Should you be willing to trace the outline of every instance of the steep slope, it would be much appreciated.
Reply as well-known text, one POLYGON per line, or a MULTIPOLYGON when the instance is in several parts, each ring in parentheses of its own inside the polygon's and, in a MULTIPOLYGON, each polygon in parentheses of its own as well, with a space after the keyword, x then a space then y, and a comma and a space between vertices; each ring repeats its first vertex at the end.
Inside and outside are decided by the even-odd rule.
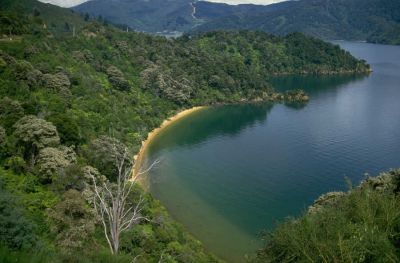
POLYGON ((400 1, 394 0, 302 0, 280 3, 269 7, 275 9, 256 14, 245 12, 240 13, 214 20, 198 27, 196 30, 205 31, 219 29, 245 29, 258 30, 278 34, 286 34, 292 32, 301 32, 325 39, 366 40, 370 42, 374 42, 392 44, 400 44, 400 1))
POLYGON ((100 16, 116 24, 123 24, 140 31, 155 32, 167 30, 170 31, 184 31, 192 28, 196 21, 191 15, 193 9, 191 5, 193 1, 189 0, 118 0, 114 1, 104 0, 93 0, 74 7, 74 10, 79 12, 88 13, 95 17, 100 16))
MULTIPOLYGON (((136 30, 150 32, 173 31, 187 31, 205 22, 234 14, 249 13, 253 14, 265 11, 267 12, 277 9, 267 6, 253 5, 249 4, 237 5, 232 5, 193 0, 170 0, 166 1, 160 0, 116 0, 112 1, 106 0, 93 0, 77 6, 72 9, 82 13, 87 13, 95 17, 101 16, 113 23, 117 24, 126 25, 136 30)), ((282 5, 277 8, 282 8, 286 5, 282 5)))

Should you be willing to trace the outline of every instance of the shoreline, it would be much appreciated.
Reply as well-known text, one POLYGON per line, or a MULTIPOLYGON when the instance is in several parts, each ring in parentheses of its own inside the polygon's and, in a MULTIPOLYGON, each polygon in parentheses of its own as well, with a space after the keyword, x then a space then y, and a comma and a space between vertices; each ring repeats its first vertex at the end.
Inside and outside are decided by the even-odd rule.
MULTIPOLYGON (((134 160, 135 166, 133 171, 132 178, 136 177, 142 167, 142 162, 148 147, 156 136, 164 129, 172 124, 177 121, 193 113, 207 108, 207 106, 197 106, 184 110, 180 111, 173 116, 164 120, 160 126, 154 129, 148 133, 147 138, 143 141, 139 151, 134 157, 133 156, 134 160)), ((148 188, 148 181, 144 179, 146 176, 138 176, 137 181, 146 191, 148 188)))

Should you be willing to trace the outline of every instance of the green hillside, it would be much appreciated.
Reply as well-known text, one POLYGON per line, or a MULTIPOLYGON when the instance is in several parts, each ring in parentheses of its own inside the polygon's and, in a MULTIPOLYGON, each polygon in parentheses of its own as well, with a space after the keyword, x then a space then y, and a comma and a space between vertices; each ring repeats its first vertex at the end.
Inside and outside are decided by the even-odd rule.
POLYGON ((133 205, 140 194, 144 195, 142 214, 147 219, 136 223, 121 235, 119 255, 111 255, 101 224, 93 209, 94 188, 90 175, 108 183, 113 190, 117 184, 115 158, 123 156, 121 151, 127 146, 130 151, 129 159, 139 148, 147 133, 180 110, 194 106, 264 100, 274 102, 303 102, 303 92, 282 94, 275 92, 266 81, 267 76, 292 73, 311 74, 368 73, 369 66, 338 47, 300 34, 277 37, 263 33, 245 32, 215 32, 173 40, 137 33, 126 33, 102 21, 93 21, 65 9, 43 4, 32 0, 1 1, 0 83, 0 262, 101 262, 142 262, 219 262, 216 258, 205 251, 200 243, 187 233, 184 228, 171 219, 161 204, 136 185, 128 200, 133 205))
POLYGON ((365 40, 372 43, 395 44, 400 44, 400 2, 396 0, 368 0, 364 1, 358 0, 302 0, 280 3, 269 6, 270 10, 266 10, 260 13, 248 12, 244 12, 216 19, 198 27, 196 30, 203 31, 222 29, 239 29, 258 30, 276 34, 286 34, 292 32, 302 32, 319 38, 328 39, 365 40))
POLYGON ((376 177, 367 177, 359 186, 352 188, 347 192, 335 192, 326 194, 320 197, 301 218, 289 219, 278 227, 274 232, 265 235, 265 244, 253 262, 257 263, 266 262, 399 262, 400 254, 398 245, 400 240, 400 215, 399 211, 400 201, 399 195, 400 183, 400 170, 394 170, 380 174, 376 177))
POLYGON ((193 8, 190 4, 194 1, 188 0, 174 0, 170 1, 162 0, 150 0, 146 1, 140 0, 119 0, 115 1, 101 0, 96 0, 87 2, 73 8, 75 10, 82 13, 87 13, 94 17, 101 16, 115 24, 126 25, 138 31, 155 32, 160 32, 165 30, 170 31, 186 31, 193 27, 198 21, 191 16, 193 8))

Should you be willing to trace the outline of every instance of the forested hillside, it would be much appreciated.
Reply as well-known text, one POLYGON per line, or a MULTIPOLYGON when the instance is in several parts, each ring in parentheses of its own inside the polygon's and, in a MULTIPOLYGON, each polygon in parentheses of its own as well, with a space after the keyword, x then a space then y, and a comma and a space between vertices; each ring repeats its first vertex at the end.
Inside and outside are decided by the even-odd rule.
POLYGON ((115 160, 123 157, 129 161, 149 131, 160 125, 163 120, 182 109, 197 105, 267 100, 274 102, 291 101, 296 97, 292 93, 280 94, 272 90, 266 79, 273 74, 308 74, 369 73, 369 66, 338 47, 300 34, 277 37, 263 33, 245 32, 216 32, 170 40, 138 33, 126 33, 102 21, 94 21, 68 10, 29 0, 8 0, 0 3, 0 143, 0 245, 0 262, 84 262, 133 262, 157 262, 161 259, 167 262, 219 262, 216 258, 205 252, 200 243, 170 218, 163 207, 137 185, 127 200, 134 207, 142 193, 140 214, 146 219, 137 222, 121 235, 118 255, 111 255, 100 219, 93 206, 95 191, 94 180, 100 180, 114 190, 118 182, 118 167, 115 160), (126 147, 130 150, 127 156, 124 151, 126 147))
POLYGON ((302 0, 275 4, 268 7, 265 11, 256 13, 252 12, 242 12, 223 17, 218 18, 196 28, 194 30, 205 31, 220 29, 237 29, 258 30, 275 34, 286 34, 292 32, 302 32, 319 38, 328 39, 365 40, 372 43, 395 44, 400 44, 400 1, 394 0, 302 0))
POLYGON ((106 0, 92 0, 72 8, 74 10, 95 17, 101 17, 110 21, 115 24, 125 25, 135 30, 155 33, 167 31, 177 31, 181 32, 188 31, 204 22, 234 14, 245 13, 256 13, 275 10, 269 6, 253 5, 249 4, 233 5, 203 1, 183 0, 166 1, 164 0, 116 0, 112 1, 106 0))

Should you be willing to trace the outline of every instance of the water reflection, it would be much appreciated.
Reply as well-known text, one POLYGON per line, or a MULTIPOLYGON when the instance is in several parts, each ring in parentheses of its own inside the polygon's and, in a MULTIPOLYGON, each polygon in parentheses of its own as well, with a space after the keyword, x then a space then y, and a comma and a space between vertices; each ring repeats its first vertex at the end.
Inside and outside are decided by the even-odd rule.
POLYGON ((330 76, 332 75, 324 76, 317 76, 313 75, 309 76, 299 75, 287 76, 273 77, 268 80, 274 88, 278 91, 283 91, 295 89, 301 89, 305 90, 308 94, 313 95, 323 92, 329 89, 335 89, 351 83, 358 82, 368 77, 368 75, 350 74, 352 75, 330 76))
POLYGON ((295 105, 243 105, 212 108, 194 114, 172 125, 157 137, 149 152, 150 158, 161 158, 165 161, 151 171, 151 191, 168 209, 171 214, 182 223, 212 251, 231 262, 240 261, 245 253, 255 251, 257 244, 253 242, 260 230, 274 227, 275 222, 289 216, 296 216, 321 194, 330 191, 346 189, 344 178, 348 177, 356 184, 366 171, 373 175, 379 171, 399 166, 400 146, 400 106, 398 102, 400 77, 397 64, 400 59, 400 47, 390 48, 380 46, 349 43, 346 47, 359 57, 366 58, 373 67, 374 73, 370 76, 326 76, 318 78, 311 76, 288 76, 271 80, 274 85, 285 90, 303 88, 312 96, 306 107, 295 105))
POLYGON ((206 109, 200 112, 192 114, 189 118, 185 118, 169 126, 155 138, 153 142, 149 147, 149 152, 155 153, 164 149, 179 147, 186 147, 195 145, 210 139, 211 138, 221 136, 234 136, 238 134, 243 130, 256 124, 263 124, 267 119, 267 115, 273 107, 273 104, 264 104, 249 104, 215 107, 206 109), (173 128, 173 133, 167 132, 173 128), (175 139, 179 137, 179 141, 175 139))

